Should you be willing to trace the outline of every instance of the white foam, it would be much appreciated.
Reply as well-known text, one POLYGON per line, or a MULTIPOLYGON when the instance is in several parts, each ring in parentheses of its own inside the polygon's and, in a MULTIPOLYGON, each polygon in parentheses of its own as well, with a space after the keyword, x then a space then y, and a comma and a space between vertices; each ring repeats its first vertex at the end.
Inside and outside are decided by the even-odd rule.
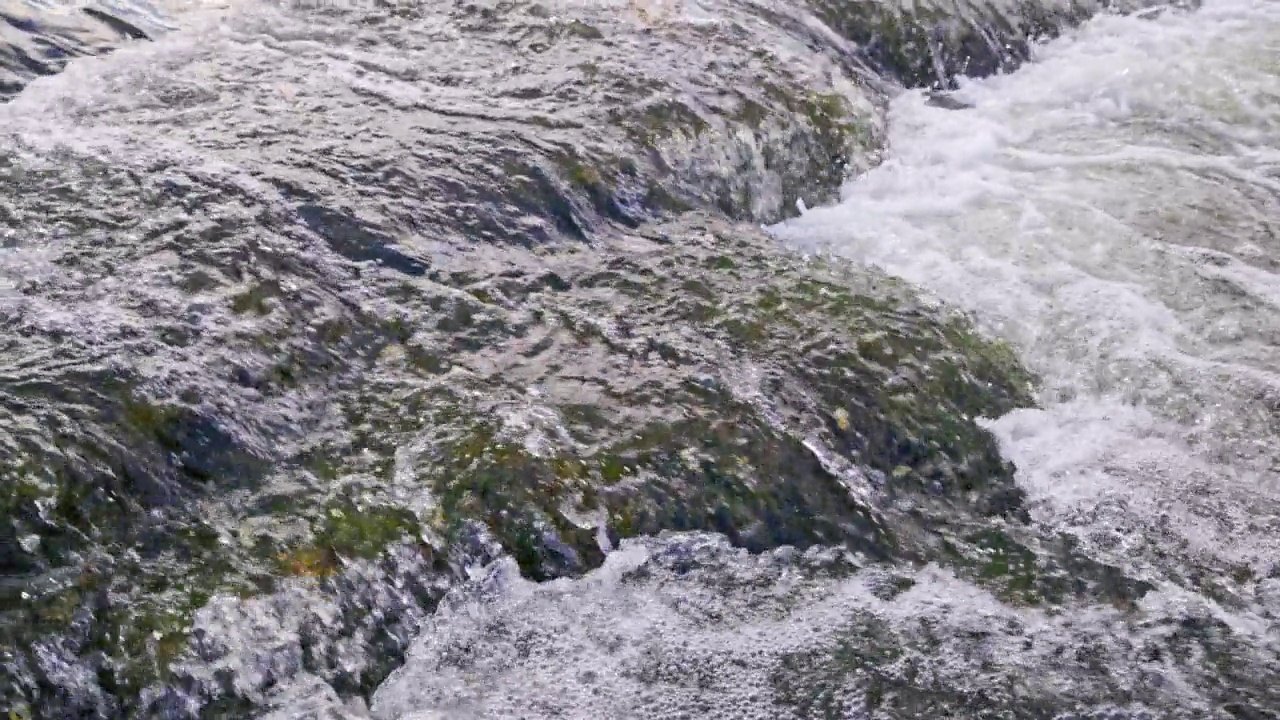
POLYGON ((801 675, 840 665, 848 696, 833 697, 845 717, 864 717, 868 676, 837 657, 841 636, 856 627, 882 627, 903 655, 880 663, 886 678, 913 672, 913 685, 960 693, 1016 686, 1019 699, 1101 697, 1105 676, 1164 705, 1156 709, 1133 701, 1116 716, 1212 715, 1193 658, 1147 658, 1148 643, 1164 644, 1185 624, 1221 622, 1259 658, 1280 652, 1276 581, 1257 581, 1253 598, 1228 610, 1177 577, 1187 566, 1245 562, 1262 575, 1280 559, 1279 355, 1280 211, 1276 149, 1280 135, 1280 4, 1270 0, 1209 0, 1198 15, 1164 14, 1152 20, 1106 16, 1039 50, 1038 62, 1012 75, 968 83, 958 92, 973 109, 946 111, 909 92, 893 104, 890 160, 847 186, 839 206, 812 209, 774 231, 803 252, 835 252, 882 267, 971 312, 985 329, 1010 340, 1042 379, 1041 407, 986 421, 1016 463, 1040 522, 1078 535, 1090 553, 1157 582, 1134 620, 1107 606, 1064 613, 1011 607, 947 572, 929 568, 913 575, 911 589, 886 601, 874 567, 844 580, 816 580, 772 555, 753 557, 697 535, 632 541, 587 579, 533 586, 505 566, 497 593, 461 596, 430 622, 404 666, 376 693, 374 717, 775 717, 787 704, 780 681, 795 658, 821 658, 801 675), (1098 676, 1066 658, 1088 656, 1107 669, 1098 676), (663 559, 673 553, 700 557, 691 570, 663 559))
MULTIPOLYGON (((1141 661, 1147 643, 1174 633, 1180 621, 1232 620, 1232 631, 1265 643, 1265 624, 1238 621, 1196 596, 1174 590, 1148 594, 1143 610, 1172 622, 1127 623, 1115 607, 1084 608, 1067 613, 1012 607, 946 571, 931 567, 908 575, 912 585, 896 595, 883 592, 895 579, 874 567, 837 581, 814 569, 842 564, 830 551, 776 552, 753 556, 710 534, 675 534, 626 542, 601 568, 580 580, 538 585, 521 580, 512 561, 490 568, 492 593, 462 589, 427 625, 404 665, 374 695, 371 711, 379 720, 433 718, 640 718, 667 717, 770 718, 794 716, 798 701, 826 699, 841 718, 869 718, 865 697, 875 682, 924 689, 939 696, 996 698, 1012 687, 1023 703, 1050 698, 1085 703, 1117 674, 1137 696, 1155 695, 1165 710, 1208 711, 1195 686, 1196 668, 1167 660, 1141 661), (1101 673, 1062 658, 1093 657, 1101 673)), ((1146 714, 1140 700, 1126 707, 1138 717, 1169 716, 1146 714)))
MULTIPOLYGON (((956 111, 931 107, 919 93, 898 98, 892 110, 891 160, 847 186, 837 207, 810 210, 805 216, 776 229, 780 237, 804 251, 832 251, 880 266, 970 310, 987 329, 1012 341, 1043 380, 1042 409, 1018 412, 992 423, 1044 519, 1087 537, 1115 535, 1118 506, 1135 543, 1184 541, 1194 550, 1264 570, 1276 560, 1280 429, 1274 414, 1280 391, 1280 319, 1275 312, 1280 284, 1280 181, 1274 148, 1280 145, 1280 6, 1268 0, 1219 0, 1195 14, 1167 13, 1154 20, 1102 16, 1075 34, 1040 49, 1038 62, 1012 75, 965 83, 958 95, 974 108, 956 111)), ((1132 568, 1152 568, 1131 546, 1113 554, 1132 568)))

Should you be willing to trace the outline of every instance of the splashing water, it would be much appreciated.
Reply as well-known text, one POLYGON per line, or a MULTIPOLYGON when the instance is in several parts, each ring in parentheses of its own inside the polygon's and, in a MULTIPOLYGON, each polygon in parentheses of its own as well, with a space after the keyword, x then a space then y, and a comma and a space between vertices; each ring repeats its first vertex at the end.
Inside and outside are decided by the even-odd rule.
POLYGON ((1211 0, 1197 13, 1138 18, 1103 17, 1039 49, 1037 62, 1011 75, 964 83, 944 109, 921 93, 905 93, 892 106, 889 160, 846 186, 842 202, 774 228, 778 238, 802 252, 840 254, 886 269, 969 311, 992 333, 1010 341, 1041 379, 1040 407, 991 420, 1045 531, 1072 533, 1087 553, 1155 584, 1133 617, 1106 606, 1062 612, 1009 606, 945 571, 857 570, 834 553, 745 555, 712 536, 676 535, 630 542, 587 579, 533 586, 502 565, 434 617, 405 666, 378 691, 371 710, 378 718, 493 717, 995 717, 1244 717, 1257 708, 1233 689, 1232 665, 1280 670, 1280 352, 1280 23, 1280 4, 1270 0, 1211 0), (1230 592, 1207 578, 1234 577, 1230 592))
POLYGON ((908 279, 973 312, 989 329, 1013 342, 1043 381, 1042 409, 1018 412, 992 423, 1047 522, 1074 530, 1113 561, 1159 575, 1151 559, 1185 544, 1187 552, 1267 572, 1280 546, 1277 483, 1280 462, 1280 355, 1274 351, 1280 328, 1280 111, 1280 6, 1273 3, 1226 0, 1187 16, 1099 19, 1080 35, 1043 47, 1041 62, 1013 75, 967 84, 957 96, 973 108, 956 111, 929 107, 918 94, 902 97, 894 109, 891 160, 847 186, 840 206, 813 212, 777 232, 798 248, 847 254, 908 279))
MULTIPOLYGON (((888 161, 847 185, 841 202, 772 229, 798 252, 839 254, 879 266, 972 313, 987 331, 1010 342, 1040 378, 1040 407, 989 420, 1029 495, 1041 533, 1074 535, 1085 553, 1155 585, 1137 607, 1015 607, 945 569, 871 567, 838 549, 782 550, 752 556, 715 535, 673 534, 624 542, 603 567, 579 580, 527 583, 509 559, 480 570, 428 619, 403 668, 364 702, 342 699, 290 652, 274 655, 303 670, 273 698, 277 718, 662 717, 1244 717, 1260 697, 1280 707, 1271 678, 1280 677, 1280 326, 1280 6, 1275 0, 1208 0, 1199 13, 1099 19, 1039 49, 1037 62, 1011 75, 964 83, 946 102, 912 91, 894 101, 888 161)), ((309 43, 349 32, 265 13, 250 30, 214 26, 225 9, 251 5, 240 0, 104 2, 151 33, 206 27, 221 41, 208 47, 175 36, 122 50, 112 66, 76 66, 15 99, 5 119, 41 143, 112 146, 114 155, 170 156, 250 185, 229 160, 261 150, 238 142, 207 158, 200 143, 219 143, 182 100, 216 92, 258 92, 257 117, 291 120, 292 83, 246 89, 227 67, 271 77, 284 53, 262 54, 260 36, 309 43), (126 128, 192 127, 186 146, 157 132, 125 143, 126 128), (202 72, 163 82, 166 70, 198 61, 202 72), (70 103, 56 90, 77 87, 70 103)), ((301 634, 303 611, 341 618, 340 610, 301 593, 241 604, 212 601, 203 615, 225 614, 226 635, 252 650, 301 634)), ((49 248, 1 245, 0 297, 20 300, 23 281, 66 275, 49 248)), ((86 336, 136 321, 87 302, 73 313, 51 301, 42 313, 86 336)), ((419 101, 390 84, 377 90, 399 108, 419 101)), ((355 665, 358 653, 339 643, 340 663, 355 665)), ((131 278, 146 295, 167 285, 131 278)), ((75 2, 23 0, 36 8, 75 2)), ((255 118, 229 113, 223 124, 255 118)), ((395 584, 394 601, 411 593, 395 584)))

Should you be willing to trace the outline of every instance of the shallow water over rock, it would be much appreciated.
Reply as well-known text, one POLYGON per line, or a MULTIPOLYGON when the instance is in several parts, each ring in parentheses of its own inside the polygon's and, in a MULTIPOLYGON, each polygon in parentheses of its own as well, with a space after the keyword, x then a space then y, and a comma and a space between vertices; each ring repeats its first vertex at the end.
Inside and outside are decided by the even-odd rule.
POLYGON ((73 2, 66 0, 8 0, 0 6, 0 101, 8 99, 35 78, 57 74, 74 58, 102 55, 135 41, 144 41, 176 28, 169 14, 142 0, 117 3, 73 2))
POLYGON ((188 11, 143 42, 93 44, 111 57, 51 66, 0 109, 0 630, 3 702, 15 717, 226 717, 260 713, 361 712, 450 589, 510 563, 531 581, 583 576, 627 539, 670 531, 717 531, 730 546, 761 554, 788 546, 909 574, 930 562, 1014 608, 1097 602, 1132 612, 1153 587, 1032 524, 1012 468, 980 420, 1031 405, 1034 381, 1006 346, 980 336, 969 320, 881 273, 841 261, 799 259, 758 228, 835 198, 843 180, 880 162, 893 80, 920 77, 872 72, 867 53, 799 7, 767 2, 690 2, 665 15, 649 7, 463 2, 327 7, 251 5, 188 11))

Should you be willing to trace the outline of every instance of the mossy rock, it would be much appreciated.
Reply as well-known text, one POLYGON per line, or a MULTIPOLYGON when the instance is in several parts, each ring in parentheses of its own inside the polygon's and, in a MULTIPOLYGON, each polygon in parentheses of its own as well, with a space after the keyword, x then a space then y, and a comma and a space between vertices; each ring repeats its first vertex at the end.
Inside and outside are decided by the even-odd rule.
POLYGON ((1029 405, 1032 380, 1006 346, 982 338, 964 318, 923 305, 905 284, 842 262, 794 259, 760 232, 696 213, 668 223, 642 226, 590 251, 567 252, 535 270, 510 273, 500 289, 481 280, 485 296, 509 310, 495 314, 485 343, 454 349, 450 374, 429 380, 437 390, 398 395, 388 383, 351 397, 361 416, 414 418, 376 425, 387 446, 420 448, 367 488, 430 498, 425 527, 444 546, 479 523, 518 560, 523 572, 537 580, 580 574, 596 566, 621 539, 671 530, 714 530, 754 552, 789 545, 843 545, 874 561, 946 564, 1018 602, 1038 604, 1086 596, 1130 603, 1145 590, 1103 566, 1086 563, 1054 540, 1037 540, 1010 465, 1001 458, 994 440, 975 420, 1029 405), (990 537, 1004 538, 995 558, 987 558, 990 537))
POLYGON ((932 0, 914 3, 868 0, 807 0, 806 5, 835 31, 857 44, 869 64, 882 74, 909 87, 951 89, 959 76, 980 77, 1011 71, 1030 58, 1032 43, 1053 37, 1095 15, 1109 10, 1134 10, 1155 4, 1136 0, 961 0, 955 3, 932 0))
MULTIPOLYGON (((255 597, 298 582, 345 598, 354 580, 408 551, 433 572, 449 573, 489 540, 516 559, 523 573, 535 580, 577 576, 597 566, 622 539, 672 530, 713 530, 755 553, 785 546, 843 545, 869 562, 946 565, 1020 604, 1114 597, 1115 587, 1090 580, 1107 571, 1034 536, 1008 463, 976 420, 1030 404, 1031 379, 1007 348, 982 338, 964 318, 926 306, 902 283, 848 263, 796 259, 760 231, 704 213, 688 213, 674 221, 613 230, 595 248, 571 247, 536 259, 512 252, 499 276, 465 257, 439 262, 415 287, 387 286, 397 300, 393 319, 353 314, 286 341, 300 361, 290 387, 256 396, 265 404, 309 388, 324 388, 337 425, 268 458, 244 455, 244 435, 198 446, 219 460, 180 462, 200 415, 179 400, 154 401, 122 384, 111 414, 138 447, 155 447, 153 476, 167 479, 173 501, 158 517, 136 498, 116 516, 100 515, 116 505, 90 506, 123 542, 157 548, 136 558, 106 548, 93 594, 62 584, 13 605, 14 619, 51 608, 61 624, 107 595, 80 643, 101 653, 85 659, 103 679, 101 702, 137 697, 190 663, 189 619, 214 594, 255 597), (187 466, 247 469, 189 474, 187 466), (991 557, 993 531, 1003 540, 991 557), (1078 581, 1062 582, 1068 566, 1078 581)), ((360 693, 390 671, 401 645, 385 662, 335 674, 335 684, 360 693)), ((362 624, 374 606, 355 603, 341 622, 364 643, 391 642, 362 624)), ((312 640, 317 658, 336 652, 340 637, 312 640)), ((13 484, 23 499, 43 485, 13 484)), ((97 547, 76 534, 77 551, 97 547)), ((269 325, 287 305, 259 318, 269 325)))

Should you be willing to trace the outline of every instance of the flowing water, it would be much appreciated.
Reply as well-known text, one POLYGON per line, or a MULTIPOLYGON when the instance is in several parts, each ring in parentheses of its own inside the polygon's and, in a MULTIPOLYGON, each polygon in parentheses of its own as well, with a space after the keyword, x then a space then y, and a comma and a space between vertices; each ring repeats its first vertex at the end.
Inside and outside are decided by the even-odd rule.
POLYGON ((1244 565, 1265 576, 1280 555, 1280 266, 1280 3, 1227 1, 1148 23, 1134 18, 1102 18, 1077 35, 1043 47, 1040 62, 1010 76, 969 83, 956 96, 973 108, 953 111, 930 107, 916 94, 901 98, 894 109, 891 160, 847 186, 840 206, 813 212, 778 233, 800 249, 837 252, 880 266, 974 312, 991 331, 1013 342, 1042 381, 1041 409, 1016 412, 992 423, 1037 503, 1043 521, 1078 534, 1097 551, 1156 578, 1176 577, 1157 560, 1164 553, 1244 565))
MULTIPOLYGON (((1280 296, 1280 1, 1207 0, 1198 11, 1099 17, 1036 50, 1034 62, 1009 75, 966 81, 942 103, 919 90, 902 93, 891 103, 886 161, 845 185, 840 202, 771 228, 778 241, 802 254, 838 255, 879 267, 972 314, 988 333, 1006 339, 1039 377, 1038 407, 984 420, 1016 467, 1040 534, 1071 536, 1082 552, 1155 586, 1137 605, 1015 606, 943 567, 884 568, 840 550, 745 552, 716 535, 680 533, 623 542, 602 567, 577 580, 527 582, 511 559, 476 568, 423 623, 403 665, 365 700, 343 698, 283 653, 252 667, 227 665, 209 672, 282 677, 269 701, 276 719, 860 717, 1265 718, 1280 708, 1280 296)), ((181 27, 199 42, 172 37, 36 82, 0 114, 36 157, 60 143, 159 174, 177 163, 214 178, 231 199, 200 211, 252 223, 236 192, 269 210, 284 201, 236 164, 266 163, 252 139, 301 132, 307 111, 293 101, 299 87, 315 91, 308 101, 361 118, 368 106, 405 112, 424 103, 408 84, 373 83, 326 47, 347 42, 345 29, 270 11, 228 28, 218 19, 250 3, 231 0, 186 9, 134 2, 134 21, 181 27), (247 99, 211 116, 199 103, 239 93, 247 99), (343 95, 326 72, 364 93, 343 95)), ((214 309, 164 295, 167 254, 136 265, 147 279, 113 278, 82 292, 29 301, 23 289, 112 271, 108 261, 55 262, 59 227, 47 229, 48 248, 0 238, 0 299, 39 321, 32 328, 131 347, 153 305, 182 307, 197 320, 214 309)), ((246 654, 297 641, 302 610, 340 615, 301 592, 243 604, 215 597, 193 622, 246 654)), ((138 349, 140 375, 219 387, 204 367, 167 360, 159 345, 138 349)), ((342 301, 355 307, 366 286, 326 266, 306 271, 342 280, 342 301)), ((208 321, 207 357, 221 357, 216 330, 250 323, 223 313, 208 321)), ((307 409, 299 401, 266 424, 289 425, 307 409)), ((67 669, 67 687, 92 684, 67 669)), ((92 208, 94 220, 118 208, 92 208)))
POLYGON ((803 560, 737 554, 712 538, 670 538, 636 543, 588 580, 536 588, 498 571, 484 600, 468 600, 436 617, 403 670, 382 688, 373 707, 382 717, 775 717, 774 701, 812 717, 875 715, 861 700, 868 686, 912 687, 945 703, 915 707, 934 716, 996 716, 998 707, 1037 717, 1273 717, 1239 691, 1207 692, 1200 665, 1215 662, 1204 649, 1153 650, 1198 618, 1221 623, 1260 667, 1280 672, 1280 225, 1280 4, 1271 0, 1210 0, 1196 13, 1143 18, 1103 17, 1037 50, 1037 62, 1009 75, 964 82, 944 109, 920 92, 905 93, 893 103, 887 162, 845 186, 842 202, 774 228, 778 237, 803 253, 835 253, 879 266, 973 312, 990 332, 1010 340, 1041 379, 1040 407, 989 420, 1033 502, 1033 517, 1049 531, 1073 534, 1085 550, 1156 584, 1135 621, 1102 606, 1062 615, 1010 608, 942 571, 923 571, 908 591, 884 601, 881 576, 864 572, 839 581, 813 581, 803 560), (884 672, 869 672, 850 656, 877 637, 894 638, 884 672), (1231 589, 1207 580, 1223 574, 1236 579, 1231 589), (641 576, 627 573, 648 557, 641 576))

